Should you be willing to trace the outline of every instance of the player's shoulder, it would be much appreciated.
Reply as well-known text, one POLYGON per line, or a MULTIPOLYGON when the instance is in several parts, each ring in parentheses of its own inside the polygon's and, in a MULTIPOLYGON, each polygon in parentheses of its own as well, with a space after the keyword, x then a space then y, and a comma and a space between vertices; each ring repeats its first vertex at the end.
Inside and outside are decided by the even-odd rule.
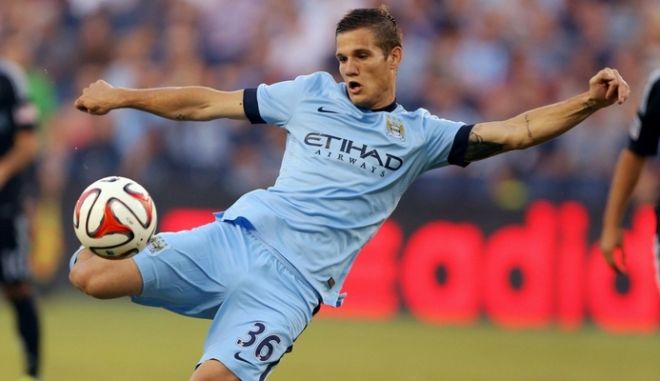
POLYGON ((648 76, 647 83, 651 86, 655 86, 659 84, 660 84, 660 67, 658 67, 650 73, 649 78, 648 76))
POLYGON ((12 91, 17 99, 24 99, 27 95, 27 91, 28 87, 26 75, 20 66, 11 61, 0 59, 0 79, 4 83, 10 86, 11 91, 12 91))
POLYGON ((419 108, 412 110, 406 109, 403 105, 399 104, 397 108, 394 112, 396 114, 400 117, 410 119, 418 120, 422 120, 432 115, 429 111, 423 108, 419 108))
POLYGON ((334 78, 330 73, 323 71, 318 71, 310 74, 308 74, 312 77, 324 82, 335 84, 337 83, 334 78))
POLYGON ((319 86, 326 85, 337 85, 337 83, 332 75, 327 72, 322 71, 319 71, 308 74, 300 75, 294 80, 304 82, 310 85, 315 85, 319 86))
POLYGON ((339 85, 331 74, 321 71, 310 73, 297 76, 291 83, 296 87, 301 94, 314 95, 314 94, 319 95, 327 94, 329 92, 336 91, 339 87, 339 85))
POLYGON ((656 96, 660 94, 660 68, 657 68, 651 72, 648 77, 645 86, 643 98, 647 98, 653 92, 656 96))
POLYGON ((421 107, 414 110, 406 110, 405 108, 401 108, 399 114, 403 117, 418 121, 424 125, 440 125, 448 123, 452 124, 456 123, 460 123, 465 124, 462 122, 458 122, 446 119, 432 113, 428 110, 421 107))
POLYGON ((656 97, 660 95, 660 68, 658 68, 651 72, 651 73, 648 80, 648 86, 650 87, 649 92, 653 92, 654 93, 656 97))
POLYGON ((650 73, 644 86, 641 98, 640 107, 640 112, 644 114, 648 111, 649 104, 657 102, 660 97, 660 68, 657 68, 650 73))

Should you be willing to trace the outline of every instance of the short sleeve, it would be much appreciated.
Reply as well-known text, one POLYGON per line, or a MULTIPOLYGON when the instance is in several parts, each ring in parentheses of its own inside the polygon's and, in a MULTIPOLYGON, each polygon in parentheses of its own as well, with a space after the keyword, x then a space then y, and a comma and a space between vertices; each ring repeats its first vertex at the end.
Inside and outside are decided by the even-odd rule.
POLYGON ((630 136, 628 148, 633 152, 641 156, 648 156, 657 155, 658 149, 658 143, 660 136, 660 70, 657 70, 651 77, 645 89, 641 104, 636 118, 630 130, 630 136))
POLYGON ((24 131, 30 131, 35 129, 38 122, 39 112, 36 106, 31 102, 25 101, 18 105, 14 110, 13 114, 14 120, 18 129, 24 131))
POLYGON ((280 82, 268 85, 264 84, 259 85, 256 89, 246 89, 244 92, 244 107, 246 115, 252 123, 265 123, 274 124, 282 126, 289 120, 302 100, 306 96, 308 89, 312 86, 317 76, 316 74, 300 76, 293 80, 280 82))
POLYGON ((427 167, 429 169, 440 167, 450 164, 464 166, 469 165, 464 160, 465 151, 467 147, 467 140, 472 126, 467 126, 461 122, 452 121, 438 118, 434 116, 427 116, 424 123, 424 127, 426 134, 426 149, 429 160, 427 167))

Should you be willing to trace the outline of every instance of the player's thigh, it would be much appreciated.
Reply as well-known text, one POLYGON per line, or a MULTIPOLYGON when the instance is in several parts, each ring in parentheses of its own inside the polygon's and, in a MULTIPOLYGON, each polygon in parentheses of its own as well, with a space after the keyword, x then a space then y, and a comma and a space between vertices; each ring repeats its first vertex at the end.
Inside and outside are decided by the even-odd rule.
POLYGON ((147 247, 134 257, 143 279, 142 292, 131 299, 138 304, 160 307, 188 316, 207 318, 213 318, 225 295, 226 286, 239 273, 245 272, 251 252, 249 238, 241 228, 226 222, 214 222, 192 230, 174 233, 162 233, 153 238, 147 247))
POLYGON ((27 298, 31 297, 33 293, 31 285, 28 281, 18 281, 20 282, 5 283, 1 283, 2 291, 6 298, 10 300, 18 300, 27 298))
POLYGON ((191 376, 190 381, 239 381, 241 380, 226 367, 220 362, 216 360, 208 360, 198 366, 191 376))
POLYGON ((209 331, 200 363, 215 359, 222 363, 243 381, 262 380, 271 372, 285 354, 291 351, 294 342, 308 324, 319 302, 319 296, 311 287, 285 265, 270 254, 257 251, 251 256, 254 260, 248 272, 244 273, 231 284, 224 302, 219 308, 209 331))

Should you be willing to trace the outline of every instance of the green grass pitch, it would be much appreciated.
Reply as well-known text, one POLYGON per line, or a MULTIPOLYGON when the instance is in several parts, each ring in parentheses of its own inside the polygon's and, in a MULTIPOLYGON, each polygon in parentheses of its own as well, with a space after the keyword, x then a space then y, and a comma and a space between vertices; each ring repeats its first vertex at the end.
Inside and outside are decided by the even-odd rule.
MULTIPOLYGON (((420 381, 451 380, 600 380, 654 380, 660 377, 660 335, 609 334, 588 326, 574 332, 564 332, 556 328, 514 331, 504 330, 485 323, 467 327, 434 326, 422 324, 405 316, 389 322, 322 319, 315 320, 296 343, 293 353, 287 354, 268 381, 301 380, 328 381, 375 380, 420 381)), ((187 380, 200 353, 208 324, 207 321, 182 317, 162 310, 134 305, 126 300, 100 301, 80 296, 56 296, 40 302, 40 309, 43 313, 44 350, 43 379, 50 381, 187 380)), ((17 380, 21 369, 18 344, 12 327, 14 323, 7 303, 0 303, 0 380, 17 380)))

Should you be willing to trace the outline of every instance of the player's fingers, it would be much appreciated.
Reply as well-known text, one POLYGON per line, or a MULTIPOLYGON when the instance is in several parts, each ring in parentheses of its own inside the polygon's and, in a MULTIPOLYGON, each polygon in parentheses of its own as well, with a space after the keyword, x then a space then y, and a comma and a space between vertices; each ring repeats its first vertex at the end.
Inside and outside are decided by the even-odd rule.
POLYGON ((80 99, 77 99, 74 103, 74 107, 81 111, 86 112, 88 112, 88 109, 80 99))
POLYGON ((604 259, 610 266, 613 264, 613 259, 612 261, 613 255, 613 250, 609 248, 605 247, 601 242, 601 248, 600 246, 601 252, 601 253, 604 259))
POLYGON ((622 275, 626 274, 624 273, 626 272, 622 271, 616 263, 612 263, 611 262, 610 267, 615 273, 622 275))
POLYGON ((605 70, 608 79, 612 80, 616 80, 617 79, 616 70, 612 68, 607 67, 605 70))
POLYGON ((605 98, 609 100, 616 96, 618 92, 619 87, 620 87, 618 82, 616 78, 614 78, 606 84, 607 88, 606 94, 605 98))
POLYGON ((599 83, 606 83, 611 81, 615 79, 615 76, 613 70, 609 68, 605 68, 598 72, 596 76, 594 78, 594 82, 599 83))
POLYGON ((626 257, 627 258, 626 254, 622 245, 619 246, 620 259, 617 263, 617 267, 620 271, 620 272, 624 273, 627 271, 627 267, 626 263, 627 261, 626 257))
POLYGON ((617 81, 619 82, 618 93, 618 103, 621 104, 626 101, 630 94, 630 88, 626 81, 623 78, 619 72, 615 68, 614 72, 617 77, 617 81))
POLYGON ((606 262, 611 269, 617 273, 621 274, 623 272, 622 271, 614 258, 614 254, 611 250, 608 254, 603 253, 606 262))
POLYGON ((608 99, 613 94, 613 90, 617 90, 619 82, 618 83, 618 78, 614 69, 608 67, 604 69, 604 78, 603 76, 604 82, 608 87, 607 95, 608 99))
POLYGON ((604 259, 609 267, 614 271, 618 273, 622 272, 615 258, 615 252, 617 249, 617 247, 612 247, 604 242, 601 242, 601 252, 604 259))
POLYGON ((626 264, 625 253, 621 244, 618 244, 610 254, 608 263, 615 272, 619 274, 625 274, 626 270, 626 264))

